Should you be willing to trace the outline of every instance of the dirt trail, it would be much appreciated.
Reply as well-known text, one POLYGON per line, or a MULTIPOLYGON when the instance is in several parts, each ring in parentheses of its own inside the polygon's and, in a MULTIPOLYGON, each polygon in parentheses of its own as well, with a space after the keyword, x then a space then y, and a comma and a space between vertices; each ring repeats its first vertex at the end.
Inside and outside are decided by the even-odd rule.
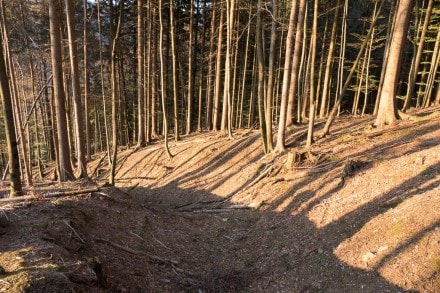
MULTIPOLYGON (((101 187, 99 192, 55 199, 2 205, 0 228, 0 291, 15 292, 338 292, 438 292, 440 284, 440 123, 439 108, 421 112, 417 121, 403 121, 383 131, 369 128, 372 118, 339 119, 332 130, 331 136, 317 140, 310 154, 304 153, 300 144, 305 127, 289 129, 288 141, 294 151, 276 157, 263 154, 258 131, 237 132, 232 141, 209 134, 190 136, 170 145, 175 158, 169 160, 160 145, 151 145, 135 152, 127 150, 120 154, 117 175, 117 188, 101 187)), ((37 188, 34 193, 43 195, 58 189, 77 189, 89 187, 87 183, 74 183, 37 188)), ((106 177, 107 167, 99 155, 89 167, 98 173, 97 184, 102 186, 106 177)))

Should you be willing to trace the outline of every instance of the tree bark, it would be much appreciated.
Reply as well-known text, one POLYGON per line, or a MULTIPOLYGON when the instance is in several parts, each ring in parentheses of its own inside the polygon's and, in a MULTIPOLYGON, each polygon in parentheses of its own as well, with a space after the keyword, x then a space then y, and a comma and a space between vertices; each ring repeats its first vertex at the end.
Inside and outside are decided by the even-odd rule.
POLYGON ((11 93, 9 85, 6 67, 3 49, 4 40, 0 33, 1 42, 0 47, 0 94, 3 106, 3 112, 6 136, 6 141, 8 152, 8 160, 10 180, 10 197, 21 196, 22 194, 22 190, 20 174, 19 158, 15 130, 15 126, 13 114, 13 110, 11 93))
POLYGON ((293 121, 293 109, 298 88, 298 76, 299 68, 301 57, 303 41, 303 35, 304 21, 306 10, 306 0, 300 0, 298 10, 298 17, 296 30, 294 51, 293 55, 291 75, 290 84, 290 90, 288 103, 287 107, 286 118, 286 125, 288 126, 292 125, 293 121))
POLYGON ((263 1, 259 0, 258 5, 256 31, 256 40, 257 62, 257 69, 258 97, 258 108, 260 128, 264 151, 266 154, 268 151, 266 125, 264 106, 265 95, 264 86, 264 52, 262 36, 263 33, 262 20, 263 1))
POLYGON ((159 0, 159 9, 158 7, 159 19, 160 30, 159 37, 159 47, 160 69, 160 79, 161 95, 163 118, 164 142, 164 147, 167 154, 169 158, 172 158, 172 154, 170 152, 168 145, 168 126, 166 110, 166 102, 165 95, 166 97, 165 88, 165 63, 163 53, 163 45, 164 27, 162 13, 162 0, 159 0))
POLYGON ((267 151, 270 152, 273 150, 273 143, 272 120, 272 106, 274 98, 274 85, 275 49, 277 32, 278 12, 278 0, 272 0, 272 18, 270 39, 269 58, 268 73, 267 82, 266 105, 265 113, 266 127, 266 131, 267 151))
POLYGON ((65 181, 74 179, 70 157, 70 152, 67 127, 67 121, 65 103, 65 95, 63 85, 63 79, 61 47, 61 23, 60 18, 61 8, 58 0, 49 0, 50 35, 51 43, 51 54, 53 78, 53 92, 55 104, 57 133, 58 151, 59 163, 58 161, 60 176, 59 181, 65 181))
POLYGON ((217 48, 215 78, 214 98, 213 121, 213 130, 216 131, 218 130, 219 116, 220 94, 221 82, 221 67, 222 55, 221 55, 223 43, 223 33, 224 11, 223 6, 220 2, 220 18, 219 22, 217 48))
POLYGON ((88 0, 84 0, 83 5, 84 12, 83 17, 83 48, 84 80, 84 102, 85 124, 86 151, 86 160, 89 161, 91 160, 91 152, 92 154, 91 145, 91 136, 89 112, 89 103, 90 81, 89 65, 88 56, 89 56, 88 49, 88 19, 87 6, 88 0))
MULTIPOLYGON (((172 66, 172 76, 174 109, 174 121, 175 139, 176 143, 180 138, 179 136, 178 101, 178 90, 177 85, 178 81, 177 66, 176 47, 175 42, 175 30, 174 7, 174 0, 170 0, 169 5, 170 12, 171 42, 172 66)), ((192 110, 191 109, 191 105, 189 105, 191 97, 188 94, 188 111, 192 110)), ((192 47, 190 44, 190 50, 189 54, 192 55, 191 48, 192 47)), ((187 121, 187 127, 190 126, 190 122, 187 121)), ((193 62, 192 61, 191 56, 189 61, 193 62)), ((188 118, 190 115, 188 112, 188 118)), ((189 65, 190 67, 193 65, 189 65)))
POLYGON ((111 168, 109 176, 109 185, 115 185, 115 176, 117 160, 118 135, 117 116, 117 102, 119 90, 118 86, 117 67, 116 69, 117 61, 117 49, 119 42, 121 31, 122 14, 123 14, 124 1, 122 0, 119 3, 120 9, 119 13, 117 26, 114 38, 112 41, 111 62, 111 83, 112 105, 112 146, 113 150, 111 162, 111 168))
POLYGON ((146 144, 145 131, 145 113, 144 109, 145 105, 144 86, 145 84, 144 77, 144 60, 145 40, 144 17, 144 0, 137 0, 137 63, 137 86, 138 108, 138 139, 137 146, 141 147, 146 144))
POLYGON ((289 93, 291 73, 291 67, 292 53, 294 45, 294 29, 297 16, 298 2, 294 1, 291 8, 289 22, 288 31, 286 39, 286 46, 283 78, 281 95, 280 114, 278 126, 277 139, 275 148, 273 152, 282 153, 285 149, 285 135, 287 107, 289 93))
POLYGON ((76 137, 77 163, 77 171, 80 178, 88 178, 85 151, 86 142, 85 141, 83 125, 83 110, 81 101, 80 78, 80 73, 78 63, 77 41, 75 29, 74 10, 72 0, 65 0, 66 8, 67 22, 69 45, 70 60, 72 80, 72 91, 75 117, 76 137))
MULTIPOLYGON (((187 104, 186 130, 186 134, 189 134, 192 130, 192 117, 194 97, 194 68, 193 64, 194 52, 194 44, 193 46, 194 38, 194 1, 192 0, 190 2, 190 9, 189 36, 188 43, 189 41, 188 48, 188 80, 187 99, 188 103, 187 104)), ((171 3, 175 0, 171 0, 170 4, 171 3)))
POLYGON ((330 86, 331 74, 333 62, 333 56, 335 49, 337 31, 338 25, 337 27, 339 17, 341 4, 341 0, 337 0, 335 11, 335 15, 333 21, 328 52, 326 63, 323 90, 322 94, 320 111, 319 116, 321 118, 325 117, 327 110, 328 97, 330 92, 329 88, 330 86))
POLYGON ((307 139, 306 143, 306 147, 309 148, 311 147, 313 140, 313 135, 315 115, 315 100, 316 102, 315 95, 316 91, 315 84, 315 73, 316 51, 317 44, 318 24, 318 0, 314 0, 314 7, 313 22, 311 40, 311 50, 310 73, 310 81, 309 114, 309 122, 307 139))
POLYGON ((399 118, 396 106, 396 90, 399 77, 399 73, 401 66, 406 40, 408 26, 411 15, 413 0, 401 0, 398 5, 396 23, 395 23, 390 46, 390 50, 388 58, 382 92, 380 98, 378 113, 375 123, 375 125, 380 126, 387 124, 391 124, 399 118))

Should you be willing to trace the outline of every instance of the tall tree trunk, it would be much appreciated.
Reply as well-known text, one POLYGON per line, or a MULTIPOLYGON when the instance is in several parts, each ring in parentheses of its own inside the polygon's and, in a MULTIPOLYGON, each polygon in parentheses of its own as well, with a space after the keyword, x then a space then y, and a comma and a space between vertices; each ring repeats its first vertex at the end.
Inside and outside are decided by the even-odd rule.
POLYGON ((278 0, 272 0, 272 18, 270 39, 269 58, 267 85, 266 101, 265 118, 266 122, 267 150, 270 153, 273 149, 272 114, 272 107, 274 96, 274 89, 275 55, 276 54, 275 50, 277 30, 278 14, 278 0))
POLYGON ((221 129, 222 135, 228 133, 228 137, 232 138, 232 119, 231 115, 232 113, 231 90, 230 88, 231 84, 231 63, 232 55, 231 51, 234 19, 235 1, 231 0, 232 1, 226 1, 226 13, 227 17, 226 24, 227 29, 226 40, 225 68, 224 84, 223 93, 223 107, 222 116, 221 129))
POLYGON ((286 125, 288 126, 292 125, 293 121, 293 109, 297 92, 298 92, 298 78, 299 68, 301 57, 303 42, 303 34, 304 22, 306 11, 306 0, 300 0, 298 10, 298 17, 296 30, 294 51, 293 55, 291 75, 289 99, 288 102, 286 116, 286 125))
POLYGON ((385 42, 384 56, 381 69, 381 75, 379 79, 379 83, 377 92, 376 96, 375 105, 373 112, 373 116, 376 116, 378 111, 380 98, 383 86, 383 82, 385 78, 386 66, 387 64, 390 47, 391 41, 391 36, 394 29, 395 22, 397 15, 395 12, 396 6, 397 5, 391 5, 391 9, 388 21, 389 23, 387 30, 386 43, 385 42))
POLYGON ((157 138, 158 134, 157 133, 158 126, 157 125, 158 120, 157 115, 158 88, 157 61, 157 57, 159 53, 157 35, 158 37, 157 26, 157 10, 156 6, 150 3, 151 11, 150 16, 152 24, 151 39, 150 43, 152 44, 151 61, 151 102, 150 106, 151 120, 151 138, 157 138))
POLYGON ((67 22, 69 45, 70 60, 72 79, 72 91, 73 97, 75 118, 76 134, 77 165, 78 173, 80 178, 88 178, 85 151, 85 141, 83 125, 83 110, 81 101, 80 78, 80 73, 78 64, 77 42, 75 29, 74 12, 72 0, 65 0, 66 8, 67 22))
POLYGON ((222 3, 220 3, 220 16, 218 32, 217 50, 216 61, 215 79, 214 98, 213 121, 213 130, 216 131, 218 130, 219 116, 220 94, 221 82, 221 64, 222 56, 221 51, 222 53, 223 39, 223 29, 224 15, 224 11, 222 3))
MULTIPOLYGON (((109 165, 111 165, 110 143, 109 140, 109 129, 107 119, 107 109, 106 100, 105 87, 104 80, 106 80, 104 77, 104 65, 102 61, 101 63, 100 61, 100 69, 101 87, 101 91, 103 107, 103 111, 104 127, 105 128, 104 135, 105 133, 106 150, 107 152, 109 165)), ((99 60, 103 61, 103 49, 102 40, 101 23, 100 0, 97 0, 97 10, 98 24, 99 46, 99 60)))
POLYGON ((284 70, 282 86, 281 95, 280 114, 278 126, 277 138, 276 145, 274 151, 281 154, 285 149, 285 134, 287 105, 288 101, 290 84, 291 74, 291 67, 292 53, 294 45, 294 29, 297 16, 298 2, 294 1, 291 8, 289 22, 288 31, 286 39, 286 46, 285 55, 284 70))
MULTIPOLYGON (((178 90, 177 83, 178 85, 177 62, 176 52, 175 37, 175 30, 174 7, 174 0, 170 0, 169 4, 170 13, 171 41, 172 63, 172 76, 173 92, 174 104, 173 102, 174 108, 174 121, 175 139, 176 143, 180 138, 179 136, 178 101, 178 90)), ((188 103, 188 111, 190 111, 191 106, 188 103)), ((188 95, 188 102, 191 103, 190 99, 190 95, 188 95)), ((187 122, 187 127, 191 125, 187 122)), ((190 46, 190 55, 191 53, 191 44, 190 46)), ((191 31, 190 35, 193 33, 191 31)), ((187 115, 190 117, 190 114, 187 115)), ((193 65, 188 65, 191 66, 193 65)))
POLYGON ((306 143, 306 147, 310 148, 312 144, 313 140, 313 134, 315 115, 315 100, 316 102, 315 95, 316 91, 315 82, 315 73, 316 51, 317 44, 318 24, 318 0, 314 0, 314 7, 313 22, 311 40, 311 51, 310 74, 310 81, 309 114, 309 122, 307 139, 306 143))
POLYGON ((151 110, 150 112, 151 107, 152 91, 153 91, 152 86, 152 78, 153 74, 152 69, 152 47, 153 47, 152 43, 154 39, 152 35, 153 24, 152 17, 152 12, 151 1, 148 1, 148 6, 147 29, 148 39, 147 44, 147 48, 145 52, 146 57, 144 57, 145 65, 146 70, 144 70, 145 78, 145 83, 146 85, 144 89, 145 91, 146 105, 145 109, 146 131, 146 140, 148 144, 151 140, 151 110))
POLYGON ((8 160, 10 179, 10 198, 22 195, 22 188, 21 184, 19 160, 15 130, 15 126, 13 114, 12 98, 8 80, 5 58, 3 51, 4 40, 0 33, 1 42, 0 47, 0 93, 2 104, 6 136, 6 141, 8 152, 8 160))
POLYGON ((84 75, 84 100, 85 126, 86 148, 86 160, 89 161, 91 160, 91 136, 89 112, 89 103, 90 81, 89 65, 88 56, 89 56, 88 51, 88 15, 87 10, 88 0, 84 0, 83 5, 84 12, 83 15, 83 53, 84 75))
POLYGON ((413 0, 401 0, 398 5, 396 23, 395 23, 390 46, 390 50, 386 67, 385 79, 384 79, 382 91, 380 98, 378 113, 375 123, 375 125, 381 126, 387 124, 391 124, 399 118, 396 107, 396 90, 406 41, 407 31, 411 14, 413 0))
POLYGON ((119 91, 118 86, 117 67, 116 69, 117 61, 117 49, 119 45, 119 41, 121 32, 121 25, 124 5, 124 1, 122 0, 119 3, 120 9, 119 13, 117 26, 116 30, 115 35, 112 41, 111 62, 111 83, 112 105, 112 147, 113 149, 111 163, 111 168, 109 176, 109 185, 115 185, 115 181, 117 158, 118 136, 117 113, 117 107, 118 93, 119 91))
POLYGON ((248 14, 249 14, 247 30, 246 44, 244 54, 245 54, 243 68, 243 73, 241 89, 240 106, 240 115, 238 124, 238 128, 242 128, 243 120, 243 106, 245 97, 246 89, 246 83, 247 73, 249 54, 249 50, 250 36, 251 30, 252 10, 252 5, 249 5, 249 9, 248 14))
POLYGON ((330 89, 329 91, 330 84, 332 67, 333 63, 333 55, 335 50, 335 46, 337 33, 339 15, 341 10, 341 0, 337 0, 335 11, 335 15, 333 21, 328 52, 326 63, 324 81, 322 96, 321 101, 321 106, 319 116, 321 118, 325 117, 327 110, 327 105, 329 97, 330 89))
MULTIPOLYGON (((201 65, 199 68, 199 77, 198 84, 199 88, 198 101, 198 109, 197 130, 198 132, 202 132, 202 123, 203 95, 204 73, 205 63, 203 60, 205 52, 206 34, 206 26, 207 4, 207 0, 203 0, 203 10, 202 14, 203 22, 203 26, 201 40, 201 51, 200 55, 202 60, 201 61, 201 65)), ((200 6, 200 2, 198 2, 198 7, 200 6)))
POLYGON ((61 23, 60 18, 61 8, 58 0, 49 0, 50 35, 51 43, 51 54, 53 78, 53 92, 55 104, 57 133, 58 150, 59 162, 58 161, 60 176, 59 180, 62 181, 72 180, 74 178, 72 168, 70 156, 70 151, 68 137, 65 102, 65 95, 63 85, 63 78, 61 48, 61 23))
POLYGON ((258 108, 260 128, 264 151, 266 153, 268 152, 267 137, 267 130, 266 125, 264 106, 265 95, 264 86, 264 53, 262 37, 263 31, 262 23, 262 19, 263 1, 259 0, 258 5, 256 31, 256 44, 258 71, 257 77, 258 81, 258 108))
POLYGON ((28 135, 26 134, 25 127, 23 127, 22 118, 21 105, 17 88, 17 84, 16 77, 11 54, 9 46, 9 35, 8 26, 6 22, 5 10, 4 5, 4 0, 0 1, 1 7, 1 22, 3 38, 4 50, 4 54, 7 73, 9 76, 9 85, 10 93, 12 98, 13 108, 16 120, 15 123, 19 134, 18 143, 21 139, 20 148, 21 154, 23 162, 23 171, 27 185, 30 186, 32 185, 32 172, 30 164, 29 156, 30 152, 28 146, 28 135))
POLYGON ((215 51, 214 42, 215 38, 216 16, 217 12, 216 5, 216 0, 212 0, 211 11, 212 9, 211 18, 210 36, 208 68, 206 99, 206 128, 209 130, 213 129, 213 92, 214 88, 213 83, 213 78, 214 74, 213 73, 215 65, 215 51))
POLYGON ((166 104, 165 95, 166 97, 165 88, 165 63, 163 53, 163 45, 164 27, 162 13, 162 0, 159 0, 159 9, 158 7, 159 19, 160 30, 159 37, 159 47, 160 69, 160 77, 161 97, 162 105, 163 119, 164 141, 164 147, 167 154, 170 159, 172 156, 169 149, 168 144, 168 126, 166 110, 166 104))
MULTIPOLYGON (((192 130, 192 113, 193 109, 194 91, 193 87, 194 83, 194 71, 193 67, 194 45, 193 46, 194 38, 194 0, 190 0, 190 11, 189 36, 188 43, 189 41, 188 48, 188 82, 187 101, 188 101, 187 105, 186 130, 186 134, 189 134, 192 130)), ((171 0, 172 3, 175 0, 171 0)))
POLYGON ((137 76, 137 84, 138 106, 138 139, 137 146, 141 147, 146 144, 145 133, 145 112, 144 110, 145 106, 144 85, 145 87, 144 72, 144 60, 145 40, 144 17, 144 0, 137 0, 137 59, 138 65, 137 76))

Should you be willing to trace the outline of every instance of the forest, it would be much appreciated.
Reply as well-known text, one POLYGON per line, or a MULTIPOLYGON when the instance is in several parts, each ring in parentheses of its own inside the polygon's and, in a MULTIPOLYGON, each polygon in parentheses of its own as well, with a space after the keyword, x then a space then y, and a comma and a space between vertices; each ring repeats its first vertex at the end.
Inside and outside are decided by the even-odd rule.
MULTIPOLYGON (((347 275, 361 275, 357 270, 369 270, 366 277, 353 282, 357 285, 372 283, 365 292, 403 289, 434 293, 440 286, 439 215, 440 0, 0 0, 0 205, 7 220, 4 229, 12 229, 7 214, 26 213, 15 211, 17 205, 40 200, 77 199, 88 193, 90 200, 110 200, 110 204, 166 228, 167 216, 176 217, 171 227, 179 226, 179 222, 192 232, 196 228, 201 234, 209 227, 195 227, 181 213, 191 213, 223 232, 210 216, 225 213, 243 213, 237 219, 258 223, 263 231, 284 227, 274 233, 283 239, 274 244, 274 258, 299 233, 296 230, 280 234, 287 227, 273 223, 281 215, 293 213, 280 222, 299 220, 304 225, 303 240, 308 238, 318 246, 302 252, 298 244, 281 256, 283 269, 308 276, 301 281, 279 280, 275 275, 258 281, 258 274, 271 275, 264 270, 281 271, 280 266, 270 267, 270 259, 260 262, 257 276, 251 276, 259 257, 240 259, 240 265, 225 256, 226 268, 205 275, 206 267, 180 268, 173 255, 166 256, 169 245, 153 237, 151 241, 166 251, 132 249, 103 235, 86 238, 88 222, 72 224, 79 220, 70 203, 60 203, 69 207, 52 218, 62 218, 60 228, 52 220, 43 225, 46 234, 41 238, 60 245, 58 237, 79 241, 76 253, 84 248, 89 258, 75 269, 82 272, 72 276, 62 271, 69 291, 103 288, 110 291, 292 292, 340 291, 329 284, 343 262, 355 271, 347 275), (340 247, 354 245, 345 252, 346 257, 358 248, 351 236, 361 232, 343 224, 339 228, 332 227, 331 218, 357 215, 361 228, 390 211, 373 212, 374 207, 431 205, 425 210, 431 222, 421 222, 416 234, 407 235, 402 223, 391 227, 393 237, 403 232, 405 242, 371 267, 372 260, 391 249, 391 243, 359 257, 360 264, 337 254, 340 247), (99 268, 108 256, 87 250, 90 241, 142 258, 168 270, 165 277, 171 285, 149 278, 149 286, 132 287, 139 283, 137 277, 118 276, 120 281, 111 281, 113 275, 107 271, 103 278, 99 268), (420 273, 405 284, 404 277, 396 275, 405 265, 382 271, 380 267, 396 259, 390 256, 427 237, 425 251, 433 267, 420 273), (375 186, 369 197, 365 193, 359 203, 348 202, 344 213, 331 206, 342 199, 331 199, 375 186), (310 268, 299 264, 310 258, 323 267, 321 278, 328 280, 316 283, 310 268), (327 255, 315 234, 337 232, 338 238, 326 238, 334 247, 327 255), (414 187, 428 198, 418 204, 409 201, 414 187), (294 265, 282 257, 299 255, 294 265), (315 212, 325 227, 309 217, 315 212), (325 266, 331 266, 332 275, 324 277, 325 266), (291 183, 297 190, 279 191, 291 183), (394 178, 381 186, 378 178, 394 178), (398 200, 390 190, 404 193, 398 200), (346 238, 336 229, 349 230, 346 238), (283 206, 290 194, 293 203, 283 206), (262 212, 258 217, 248 209, 262 212), (309 186, 313 191, 298 191, 309 186), (381 274, 380 278, 373 277, 375 271, 381 274)), ((24 280, 2 283, 2 269, 8 262, 0 258, 0 286, 11 286, 24 280)), ((93 208, 84 203, 74 207, 87 215, 93 208)), ((118 220, 97 208, 97 217, 118 220)), ((148 237, 139 233, 131 233, 144 243, 148 237)), ((136 225, 125 219, 116 231, 125 229, 122 225, 136 225)), ((247 242, 235 250, 245 250, 253 245, 247 242)), ((256 241, 260 234, 243 236, 256 241)), ((351 291, 347 282, 341 292, 351 291)), ((131 267, 135 271, 141 267, 139 263, 131 267)), ((233 225, 224 217, 224 225, 233 225)), ((414 261, 416 254, 405 257, 414 261)), ((13 287, 20 293, 24 287, 13 287)))

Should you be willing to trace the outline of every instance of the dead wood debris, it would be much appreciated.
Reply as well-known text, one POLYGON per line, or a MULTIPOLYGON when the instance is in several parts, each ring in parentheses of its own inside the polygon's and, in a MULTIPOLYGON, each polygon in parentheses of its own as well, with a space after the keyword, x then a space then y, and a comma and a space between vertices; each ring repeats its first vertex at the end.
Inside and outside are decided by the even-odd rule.
POLYGON ((173 265, 173 266, 178 264, 178 261, 171 259, 164 258, 154 255, 149 254, 145 252, 134 250, 128 247, 120 245, 114 242, 107 239, 99 238, 97 238, 93 239, 97 242, 104 243, 131 254, 135 255, 139 255, 148 257, 152 262, 163 264, 173 265))
POLYGON ((52 198, 56 198, 59 197, 76 195, 87 194, 94 192, 98 192, 100 188, 96 187, 91 188, 81 189, 77 190, 63 191, 47 194, 42 195, 38 194, 35 194, 26 196, 22 196, 10 198, 4 198, 0 199, 0 204, 5 204, 15 202, 19 202, 31 200, 48 200, 52 198))
POLYGON ((177 266, 179 263, 177 260, 165 258, 150 254, 142 251, 138 251, 122 245, 116 243, 107 239, 99 238, 95 238, 94 241, 107 244, 113 247, 134 255, 147 257, 151 262, 171 266, 172 271, 177 275, 184 281, 191 285, 199 288, 200 290, 203 286, 203 282, 195 278, 193 273, 189 271, 183 269, 177 266))

